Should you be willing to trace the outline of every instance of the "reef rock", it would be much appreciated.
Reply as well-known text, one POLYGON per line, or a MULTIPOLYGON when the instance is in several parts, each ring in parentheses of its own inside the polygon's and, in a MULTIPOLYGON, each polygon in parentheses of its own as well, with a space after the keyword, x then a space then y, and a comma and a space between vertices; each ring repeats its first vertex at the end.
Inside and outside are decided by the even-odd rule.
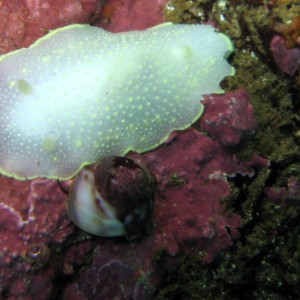
MULTIPOLYGON (((68 265, 72 268, 78 266, 77 260, 82 261, 91 248, 95 247, 94 254, 91 266, 81 272, 79 277, 65 289, 64 299, 70 299, 80 295, 79 299, 110 299, 116 297, 122 299, 149 299, 155 292, 162 278, 160 270, 161 264, 165 269, 172 270, 179 265, 179 253, 204 253, 204 262, 210 262, 224 249, 230 247, 239 235, 238 228, 243 224, 240 217, 226 210, 221 201, 230 195, 230 186, 226 178, 237 173, 252 175, 254 166, 262 167, 267 165, 268 161, 254 157, 252 161, 245 163, 238 161, 236 157, 236 152, 223 145, 219 140, 213 140, 195 129, 190 129, 182 132, 175 132, 164 145, 153 151, 143 154, 129 153, 129 157, 147 166, 156 179, 157 185, 156 203, 152 227, 146 236, 133 243, 125 243, 121 239, 109 240, 98 239, 85 243, 86 251, 80 252, 80 255, 74 255, 75 248, 65 254, 68 265)), ((245 91, 239 91, 235 93, 229 93, 228 98, 236 97, 236 107, 248 107, 249 99, 245 91)), ((253 115, 249 113, 249 124, 236 133, 239 137, 245 133, 254 130, 253 115)), ((232 111, 232 117, 240 114, 239 109, 232 111)), ((209 112, 203 116, 204 121, 211 117, 209 112)), ((232 136, 233 131, 228 131, 228 135, 232 136)))
MULTIPOLYGON (((66 215, 65 204, 67 197, 55 180, 46 180, 20 181, 0 176, 0 299, 112 299, 150 299, 159 287, 164 269, 173 270, 179 266, 181 253, 202 253, 205 262, 211 262, 223 250, 231 246, 239 234, 238 228, 242 225, 242 218, 227 210, 222 203, 223 199, 230 196, 230 186, 226 176, 233 176, 237 173, 253 175, 253 167, 266 165, 268 161, 255 157, 250 162, 240 162, 236 156, 242 139, 254 131, 255 123, 249 98, 244 91, 225 94, 218 105, 215 96, 208 96, 205 101, 206 110, 199 124, 203 132, 193 129, 173 133, 166 143, 155 150, 144 154, 129 153, 128 156, 146 165, 155 178, 157 186, 155 210, 152 225, 147 234, 137 241, 129 243, 123 238, 105 238, 95 237, 84 233, 70 222, 66 215), (241 124, 235 125, 235 119, 240 120, 244 112, 247 116, 241 124), (215 129, 223 130, 223 134, 217 134, 215 129)), ((92 21, 100 1, 50 1, 15 1, 2 0, 0 14, 0 49, 2 53, 27 45, 51 28, 76 22, 92 21)), ((123 1, 123 10, 120 14, 120 25, 112 24, 119 12, 107 9, 106 17, 111 30, 122 27, 124 31, 130 29, 140 29, 162 22, 161 9, 164 1, 157 1, 147 12, 147 5, 137 6, 145 1, 123 1), (141 24, 135 28, 128 16, 129 12, 140 12, 135 15, 141 17, 134 22, 141 24), (156 20, 150 22, 144 20, 156 20)))
POLYGON ((294 204, 299 205, 300 203, 300 182, 299 178, 295 177, 289 177, 287 181, 287 187, 282 187, 275 189, 271 187, 266 188, 265 192, 269 200, 273 201, 273 202, 282 206, 282 207, 286 207, 294 204))
POLYGON ((292 76, 295 74, 298 69, 300 65, 300 50, 299 46, 295 48, 290 49, 286 48, 284 39, 281 36, 277 35, 272 38, 270 45, 270 48, 277 66, 281 71, 287 75, 292 76))
POLYGON ((45 295, 52 290, 51 280, 54 273, 47 270, 48 263, 52 264, 51 257, 51 247, 57 247, 72 233, 73 229, 67 216, 65 206, 65 200, 66 196, 59 187, 55 181, 38 179, 33 181, 19 181, 9 178, 0 176, 0 183, 1 190, 0 197, 0 300, 2 295, 19 296, 29 294, 33 299, 37 299, 38 291, 45 288, 45 295), (37 288, 36 284, 39 279, 45 282, 37 288), (26 273, 34 270, 39 270, 36 274, 26 273))
POLYGON ((95 20, 95 16, 100 13, 101 5, 102 0, 63 0, 59 1, 53 0, 37 0, 33 1, 5 0, 0 1, 0 54, 1 54, 20 48, 27 47, 50 30, 56 28, 75 23, 89 23, 95 20))
POLYGON ((120 32, 132 30, 141 30, 152 27, 163 22, 163 16, 164 6, 167 4, 168 0, 151 0, 153 1, 145 0, 109 0, 104 3, 100 21, 99 26, 108 30, 112 32, 120 32))
POLYGON ((245 90, 241 89, 234 92, 229 92, 223 95, 207 95, 202 102, 205 106, 205 117, 200 119, 200 124, 201 128, 210 134, 214 138, 219 140, 223 145, 232 146, 236 146, 247 136, 251 135, 256 127, 256 121, 253 114, 253 108, 250 102, 249 96, 245 90))
MULTIPOLYGON (((35 298, 40 290, 36 285, 38 281, 45 291, 43 299, 54 297, 63 291, 64 299, 108 299, 116 296, 122 299, 145 299, 154 294, 162 279, 160 267, 171 270, 179 266, 179 253, 203 253, 205 262, 210 262, 223 250, 231 246, 239 234, 238 229, 242 224, 242 220, 239 216, 227 211, 221 201, 230 195, 230 186, 226 178, 237 173, 252 175, 254 166, 262 167, 268 162, 256 158, 246 163, 238 161, 235 148, 224 146, 221 140, 236 133, 237 137, 233 140, 239 141, 241 136, 254 130, 253 116, 248 96, 244 90, 222 96, 217 95, 206 99, 206 106, 217 97, 234 98, 237 105, 230 107, 223 106, 225 111, 231 111, 231 118, 239 117, 243 107, 247 107, 249 124, 245 124, 239 129, 225 131, 221 139, 216 135, 213 139, 195 129, 191 129, 181 132, 174 132, 165 144, 153 151, 144 154, 128 153, 129 157, 145 165, 156 178, 156 202, 152 226, 146 235, 137 241, 129 243, 123 238, 107 238, 91 237, 86 241, 76 240, 76 234, 83 234, 79 228, 74 232, 75 236, 69 239, 74 227, 66 217, 65 204, 66 196, 55 181, 51 180, 18 181, 4 177, 0 177, 1 193, 0 215, 1 275, 1 295, 35 298), (69 284, 56 285, 58 278, 65 278, 69 284)), ((208 108, 202 117, 200 125, 212 119, 212 112, 208 108)), ((216 115, 224 119, 217 109, 216 115)), ((230 106, 232 101, 224 101, 230 106)))

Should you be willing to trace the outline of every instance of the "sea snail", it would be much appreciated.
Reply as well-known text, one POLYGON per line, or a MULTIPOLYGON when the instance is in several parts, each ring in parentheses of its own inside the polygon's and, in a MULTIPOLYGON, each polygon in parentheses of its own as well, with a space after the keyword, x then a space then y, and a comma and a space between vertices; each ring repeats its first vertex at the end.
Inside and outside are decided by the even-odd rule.
POLYGON ((130 241, 140 236, 146 229, 151 220, 154 207, 154 179, 146 169, 132 160, 125 157, 115 156, 113 157, 106 157, 95 163, 84 167, 75 178, 71 186, 68 198, 67 208, 69 216, 74 223, 83 230, 89 233, 100 236, 124 236, 130 241))

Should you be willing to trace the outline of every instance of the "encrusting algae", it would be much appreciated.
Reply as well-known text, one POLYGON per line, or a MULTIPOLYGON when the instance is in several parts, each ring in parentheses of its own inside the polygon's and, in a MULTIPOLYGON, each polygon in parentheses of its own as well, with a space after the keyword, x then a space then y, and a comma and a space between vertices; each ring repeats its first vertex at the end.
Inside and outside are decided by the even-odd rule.
POLYGON ((175 0, 169 2, 165 15, 171 20, 178 22, 213 22, 231 37, 236 48, 231 60, 236 70, 236 74, 225 82, 225 90, 244 87, 250 95, 258 125, 257 133, 240 152, 240 160, 246 159, 257 153, 270 160, 270 166, 260 171, 252 178, 238 176, 231 179, 232 195, 224 201, 225 207, 243 216, 244 224, 240 230, 241 236, 230 250, 223 253, 211 264, 204 264, 202 260, 203 254, 182 257, 181 264, 175 273, 165 272, 165 285, 154 299, 295 299, 299 296, 300 264, 299 220, 300 206, 300 138, 299 130, 300 122, 300 111, 299 70, 294 77, 285 76, 276 66, 270 50, 270 42, 273 36, 279 33, 285 38, 287 47, 299 47, 299 28, 298 23, 300 8, 296 1, 248 1, 247 5, 244 1, 187 1, 175 0))

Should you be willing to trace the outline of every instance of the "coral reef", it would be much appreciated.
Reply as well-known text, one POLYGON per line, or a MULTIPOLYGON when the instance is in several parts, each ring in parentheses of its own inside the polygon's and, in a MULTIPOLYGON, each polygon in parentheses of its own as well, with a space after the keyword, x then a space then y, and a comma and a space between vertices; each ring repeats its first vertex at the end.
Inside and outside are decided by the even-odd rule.
POLYGON ((267 197, 275 203, 285 207, 290 205, 295 204, 297 205, 300 199, 300 180, 296 177, 289 177, 287 181, 287 187, 281 187, 278 191, 273 188, 267 188, 266 191, 267 197))
MULTIPOLYGON (((280 48, 282 57, 298 64, 287 51, 299 48, 299 30, 298 19, 300 8, 297 1, 246 1, 170 0, 166 6, 165 19, 179 23, 210 22, 233 39, 236 51, 229 59, 236 69, 236 75, 223 81, 222 87, 235 92, 205 97, 205 114, 191 129, 173 134, 163 146, 144 154, 130 153, 129 157, 146 165, 156 179, 157 187, 153 224, 145 236, 130 244, 123 238, 107 238, 95 237, 81 231, 68 222, 64 205, 67 197, 55 181, 37 179, 31 182, 23 182, 1 177, 0 232, 0 299, 150 299, 296 299, 299 295, 299 263, 300 259, 299 226, 300 135, 299 68, 285 70, 274 50, 280 48)), ((165 2, 156 0, 151 8, 141 1, 128 0, 120 1, 107 0, 104 5, 101 24, 113 30, 144 28, 163 21, 161 10, 165 2), (132 12, 137 20, 132 21, 128 16, 132 12)), ((9 38, 10 28, 1 28, 1 50, 8 51, 28 42, 18 44, 18 35, 9 38)), ((89 16, 99 15, 93 1, 84 1, 96 10, 89 10, 89 16)), ((10 10, 7 14, 14 21, 16 17, 10 10)), ((71 183, 67 182, 61 186, 67 190, 71 183)), ((1 1, 2 8, 10 2, 1 1)))
MULTIPOLYGON (((226 179, 226 174, 234 175, 238 172, 242 174, 253 174, 253 168, 267 166, 268 160, 255 160, 245 163, 238 161, 235 157, 235 153, 217 140, 213 140, 193 128, 185 131, 173 133, 164 146, 145 154, 130 153, 129 157, 144 164, 156 178, 157 186, 157 195, 152 228, 145 237, 133 244, 125 244, 121 240, 104 242, 90 241, 95 247, 92 265, 81 273, 80 278, 75 281, 65 290, 64 299, 72 298, 77 294, 82 295, 82 299, 92 299, 98 295, 99 299, 117 297, 124 299, 130 298, 137 299, 147 299, 152 296, 161 281, 160 270, 162 263, 165 270, 174 270, 179 264, 180 253, 192 254, 203 253, 203 260, 210 263, 220 251, 233 245, 233 241, 239 236, 238 228, 242 226, 242 221, 240 217, 224 210, 221 200, 230 195, 230 185, 226 179), (124 286, 124 290, 106 288, 106 281, 115 274, 115 281, 109 286, 124 286), (135 274, 133 279, 129 280, 126 275, 135 274), (104 282, 102 273, 109 274, 104 282)), ((244 90, 236 93, 229 93, 227 101, 235 96, 238 109, 231 111, 234 116, 240 113, 239 108, 250 104, 244 90)), ((253 130, 253 115, 249 115, 249 123, 237 135, 245 133, 253 130)), ((224 136, 232 137, 232 130, 228 127, 228 131, 224 131, 224 136)), ((219 97, 226 98, 226 96, 209 97, 207 101, 213 102, 219 97)), ((211 111, 203 116, 204 121, 211 118, 211 111)), ((70 260, 69 264, 73 265, 77 260, 70 260)))
POLYGON ((141 30, 152 27, 161 23, 163 18, 164 7, 169 0, 151 0, 153 1, 145 0, 108 0, 104 3, 101 15, 100 21, 98 24, 99 26, 108 30, 112 32, 120 32, 132 30, 141 30))
POLYGON ((75 23, 91 23, 100 12, 102 0, 63 0, 59 1, 53 0, 24 1, 12 0, 2 0, 0 3, 0 17, 1 21, 0 26, 0 54, 2 54, 23 47, 27 47, 31 44, 38 38, 42 36, 50 30, 56 28, 75 23))
POLYGON ((47 299, 47 293, 49 296, 52 289, 52 281, 54 274, 52 267, 48 267, 49 262, 51 264, 51 247, 55 247, 61 244, 69 237, 73 230, 66 213, 65 204, 65 195, 61 190, 55 181, 37 179, 31 182, 25 181, 18 181, 0 176, 1 191, 0 212, 1 217, 0 226, 0 295, 5 298, 5 295, 17 298, 28 294, 33 299, 41 299, 39 295, 43 289, 44 295, 43 299, 47 299), (34 273, 35 270, 39 272, 34 273))
POLYGON ((247 90, 250 96, 258 126, 258 130, 247 146, 237 154, 242 159, 249 158, 256 152, 271 160, 269 167, 259 172, 249 180, 238 176, 232 179, 232 195, 224 201, 230 209, 242 216, 244 223, 240 231, 241 235, 231 251, 219 256, 212 265, 205 265, 199 256, 184 256, 176 273, 166 272, 164 286, 155 299, 168 299, 172 298, 191 299, 203 298, 208 299, 267 299, 296 299, 299 294, 299 261, 300 257, 299 240, 299 211, 298 190, 300 174, 299 157, 300 148, 299 137, 299 94, 299 24, 298 19, 300 8, 297 1, 212 1, 186 1, 174 0, 169 3, 166 14, 168 19, 178 22, 211 22, 234 39, 236 50, 231 58, 236 70, 236 76, 225 82, 225 86, 231 90, 242 86, 247 90))
POLYGON ((237 146, 245 136, 245 135, 253 133, 256 126, 256 121, 253 114, 253 108, 250 102, 249 96, 245 90, 240 89, 232 93, 228 93, 219 96, 211 95, 206 96, 202 102, 205 106, 205 118, 200 118, 200 124, 201 128, 210 134, 214 138, 219 140, 223 145, 232 146, 237 146))
MULTIPOLYGON (((11 236, 16 236, 23 241, 30 239, 19 246, 16 241, 6 245, 7 252, 3 253, 3 293, 9 295, 15 294, 14 283, 19 282, 21 277, 29 280, 31 275, 27 277, 26 271, 32 270, 33 264, 23 259, 33 256, 32 251, 42 253, 36 268, 43 280, 49 279, 47 289, 55 294, 52 284, 63 269, 61 276, 69 277, 70 284, 66 288, 64 294, 65 300, 76 294, 81 294, 83 299, 114 297, 144 299, 154 294, 162 279, 156 261, 163 261, 166 270, 173 270, 179 263, 180 253, 192 254, 201 251, 205 262, 210 262, 224 249, 230 247, 239 236, 238 228, 242 226, 242 217, 225 210, 221 200, 230 196, 230 185, 226 179, 226 175, 244 174, 253 175, 253 168, 267 165, 268 161, 254 159, 248 162, 242 162, 237 159, 234 151, 221 143, 217 138, 213 140, 195 129, 191 129, 181 132, 174 132, 164 146, 144 154, 129 153, 129 157, 145 165, 155 177, 157 186, 156 203, 153 220, 153 225, 146 235, 136 242, 128 243, 121 239, 104 239, 94 238, 89 241, 80 242, 80 235, 72 242, 68 238, 73 229, 72 224, 68 225, 63 204, 65 196, 54 180, 32 180, 30 193, 24 196, 28 205, 34 196, 42 207, 49 208, 47 215, 36 205, 27 209, 29 216, 24 219, 27 224, 18 229, 10 215, 1 223, 2 230, 11 236), (84 265, 84 260, 93 248, 92 264, 81 271, 78 279, 70 280, 78 267, 84 265), (9 276, 19 260, 26 266, 19 268, 19 273, 15 281, 9 276), (56 263, 47 269, 47 262, 56 259, 56 263), (64 247, 60 256, 55 255, 55 250, 64 247), (109 289, 105 288, 106 280, 111 281, 114 277, 109 289), (124 290, 111 287, 123 285, 124 290), (39 224, 45 220, 49 220, 47 224, 39 224), (74 251, 81 251, 82 252, 74 256, 74 251), (38 215, 31 216, 38 209, 38 215), (45 268, 49 273, 41 273, 45 268), (43 250, 38 247, 42 242, 43 250)), ((240 115, 244 108, 248 108, 249 120, 238 130, 228 124, 227 129, 223 131, 222 139, 232 138, 235 131, 237 136, 234 140, 238 141, 240 136, 247 135, 256 128, 246 92, 241 90, 224 96, 211 96, 206 98, 207 105, 214 103, 221 97, 225 111, 230 111, 233 120, 240 115), (236 105, 232 106, 233 97, 236 105)), ((8 201, 2 205, 3 210, 11 214, 13 209, 10 204, 11 194, 1 196, 8 201)), ((18 291, 19 295, 34 295, 32 284, 28 283, 22 292, 18 291)), ((206 124, 214 116, 209 108, 202 118, 206 124)), ((10 183, 7 187, 10 193, 21 189, 10 183)), ((22 199, 17 193, 15 199, 17 208, 22 199)), ((91 239, 88 235, 81 233, 83 239, 91 239)), ((220 120, 224 120, 222 113, 217 112, 220 120)), ((26 187, 28 182, 16 182, 26 187)), ((15 183, 13 179, 2 178, 15 183)), ((5 238, 2 244, 7 240, 6 235, 2 234, 5 238)), ((21 212, 14 212, 18 217, 21 212)))
POLYGON ((278 35, 275 35, 271 41, 270 45, 271 51, 273 55, 277 66, 281 71, 290 76, 294 75, 298 69, 300 64, 300 47, 291 49, 287 49, 285 46, 285 42, 283 38, 278 35))

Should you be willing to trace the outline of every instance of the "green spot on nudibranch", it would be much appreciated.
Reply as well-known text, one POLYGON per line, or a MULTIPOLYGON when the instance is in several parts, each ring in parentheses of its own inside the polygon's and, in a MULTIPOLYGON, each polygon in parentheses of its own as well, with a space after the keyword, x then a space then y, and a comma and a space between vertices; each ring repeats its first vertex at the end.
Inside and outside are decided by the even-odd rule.
POLYGON ((29 82, 27 82, 27 81, 23 79, 20 79, 16 82, 18 83, 18 87, 21 93, 25 95, 30 95, 32 93, 33 89, 29 82))
MULTIPOLYGON (((50 152, 48 153, 55 151, 56 145, 60 135, 53 131, 48 131, 50 132, 45 133, 43 137, 42 148, 45 152, 50 152)), ((30 133, 29 133, 30 135, 32 134, 30 133)))
POLYGON ((52 31, 28 48, 18 50, 0 57, 0 173, 20 179, 39 177, 67 179, 73 176, 84 164, 93 162, 102 157, 113 155, 123 155, 131 149, 140 152, 153 149, 166 140, 173 130, 187 128, 202 115, 203 108, 200 101, 205 93, 222 92, 218 83, 226 76, 233 74, 234 70, 225 59, 233 49, 232 44, 226 36, 217 32, 210 25, 174 25, 169 23, 160 25, 144 31, 137 31, 113 34, 101 29, 87 25, 72 25, 52 31))
POLYGON ((76 140, 75 145, 76 148, 82 148, 83 147, 83 143, 82 140, 76 140))
POLYGON ((12 88, 16 86, 16 81, 10 81, 8 84, 9 88, 12 88))

